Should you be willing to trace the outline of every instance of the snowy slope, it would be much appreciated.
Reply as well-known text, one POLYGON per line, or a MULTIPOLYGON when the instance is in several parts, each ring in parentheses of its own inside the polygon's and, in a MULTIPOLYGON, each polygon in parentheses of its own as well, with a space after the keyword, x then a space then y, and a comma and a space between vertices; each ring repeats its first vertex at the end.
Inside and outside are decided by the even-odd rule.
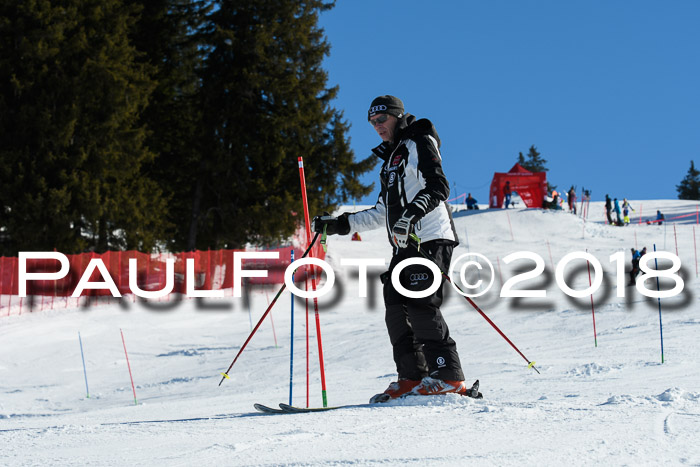
MULTIPOLYGON (((242 299, 211 300, 147 305, 126 300, 119 304, 81 309, 68 309, 0 318, 0 465, 191 465, 195 463, 227 465, 310 464, 506 465, 539 464, 700 464, 700 401, 698 284, 694 240, 695 216, 684 218, 675 224, 651 225, 607 226, 602 223, 602 203, 592 203, 588 223, 566 212, 527 210, 457 212, 454 219, 462 241, 453 258, 469 251, 483 254, 495 265, 494 289, 475 300, 525 355, 538 363, 539 375, 456 293, 450 292, 442 309, 458 346, 468 381, 479 378, 485 398, 481 401, 455 396, 411 399, 378 407, 364 406, 371 395, 382 391, 395 375, 383 319, 381 287, 372 280, 367 298, 358 298, 357 269, 339 266, 342 258, 391 258, 384 230, 362 233, 362 242, 353 242, 347 237, 329 237, 328 262, 333 265, 338 280, 331 294, 319 300, 329 404, 358 406, 325 413, 270 416, 256 413, 251 404, 289 402, 290 294, 283 294, 273 312, 275 335, 270 321, 265 322, 220 388, 216 385, 250 331, 249 311, 242 299), (625 287, 626 298, 618 298, 611 254, 622 250, 629 268, 629 248, 655 245, 660 249, 680 254, 686 288, 681 296, 662 300, 665 363, 661 363, 658 301, 641 296, 634 287, 625 287), (588 251, 599 260, 606 273, 602 288, 594 295, 597 343, 595 347, 590 298, 573 299, 563 294, 555 282, 552 265, 572 251, 588 251), (518 251, 533 251, 544 259, 546 274, 514 288, 547 289, 545 298, 498 298, 498 289, 521 268, 532 269, 532 262, 504 264, 503 257, 518 251), (124 331, 138 402, 134 402, 120 331, 124 331), (84 347, 90 395, 87 399, 78 336, 79 331, 84 347)), ((294 404, 305 406, 304 302, 297 298, 295 319, 294 404)), ((631 201, 649 217, 659 209, 668 217, 697 213, 692 201, 631 201)), ((322 405, 313 312, 311 316, 311 406, 322 405)), ((259 318, 277 289, 257 289, 252 295, 252 320, 259 318)), ((585 262, 571 263, 567 281, 575 290, 588 287, 585 262)))

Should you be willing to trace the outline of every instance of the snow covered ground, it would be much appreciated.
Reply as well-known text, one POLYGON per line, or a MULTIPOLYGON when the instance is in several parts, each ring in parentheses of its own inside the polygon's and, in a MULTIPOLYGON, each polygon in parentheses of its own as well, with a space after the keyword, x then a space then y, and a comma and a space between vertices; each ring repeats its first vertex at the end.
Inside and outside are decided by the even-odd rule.
MULTIPOLYGON (((357 269, 340 266, 340 258, 390 258, 385 231, 364 232, 360 243, 345 237, 329 237, 328 259, 338 278, 332 293, 319 299, 329 405, 350 404, 349 408, 316 414, 268 415, 256 413, 251 404, 289 402, 290 293, 284 292, 273 312, 275 334, 270 321, 265 322, 220 388, 218 382, 250 331, 250 316, 242 299, 209 300, 147 305, 127 299, 112 305, 0 317, 0 465, 245 465, 314 464, 467 465, 700 464, 700 363, 698 287, 694 238, 696 203, 670 200, 634 201, 633 226, 615 227, 602 224, 603 203, 592 203, 588 223, 567 212, 532 210, 457 212, 455 222, 462 241, 453 258, 469 251, 481 253, 492 261, 496 275, 492 291, 474 300, 542 373, 538 375, 457 292, 450 292, 442 309, 458 346, 468 382, 480 379, 484 400, 453 396, 410 399, 381 406, 366 406, 368 399, 396 377, 384 324, 381 289, 374 273, 367 298, 358 298, 357 269), (625 298, 618 298, 612 253, 623 251, 629 269, 631 246, 654 248, 680 254, 685 287, 682 295, 662 300, 664 364, 661 360, 658 301, 640 294, 634 287, 624 287, 625 298), (555 281, 553 265, 573 251, 587 251, 599 260, 606 273, 601 289, 594 294, 597 348, 594 341, 591 299, 566 297, 555 281), (542 257, 547 268, 541 277, 524 281, 515 289, 547 289, 545 298, 499 298, 502 282, 534 267, 527 260, 505 264, 503 258, 516 251, 533 251, 542 257), (674 225, 636 225, 641 204, 646 218, 660 209, 668 218, 688 214, 674 225), (139 405, 134 402, 120 331, 124 332, 139 405), (82 336, 90 394, 87 398, 78 335, 82 336)), ((304 303, 297 298, 295 318, 294 405, 306 405, 305 370, 304 303)), ((313 312, 311 316, 311 406, 322 405, 313 312)), ((567 282, 574 290, 589 287, 585 261, 573 261, 567 271, 567 282)), ((252 293, 252 319, 257 321, 276 291, 276 287, 252 293)))

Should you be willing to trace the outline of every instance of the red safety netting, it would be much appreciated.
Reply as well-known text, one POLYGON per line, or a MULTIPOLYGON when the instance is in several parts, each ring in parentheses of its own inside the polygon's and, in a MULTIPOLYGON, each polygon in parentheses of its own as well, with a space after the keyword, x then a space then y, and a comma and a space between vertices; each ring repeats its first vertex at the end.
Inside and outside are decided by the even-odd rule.
MULTIPOLYGON (((174 286, 166 301, 174 294, 186 294, 188 287, 187 281, 192 279, 195 290, 228 290, 231 296, 234 282, 234 253, 245 251, 279 252, 278 259, 242 259, 242 269, 267 270, 267 277, 243 278, 242 285, 280 284, 284 282, 284 272, 291 262, 291 250, 295 250, 297 260, 306 248, 299 231, 292 242, 298 246, 242 250, 212 250, 177 253, 147 254, 134 251, 111 251, 103 254, 89 253, 66 255, 71 268, 66 276, 57 280, 30 280, 26 282, 26 297, 19 297, 18 257, 0 257, 0 317, 30 311, 38 311, 60 307, 79 306, 90 299, 94 304, 113 300, 112 294, 108 288, 83 290, 79 297, 71 297, 91 261, 96 258, 102 261, 121 296, 133 295, 129 280, 129 260, 136 259, 136 284, 142 291, 160 291, 166 286, 167 260, 174 260, 174 286), (189 280, 186 267, 188 258, 195 260, 192 276, 189 280)), ((56 273, 62 268, 58 259, 28 259, 26 273, 56 273)), ((322 248, 317 242, 308 256, 322 259, 326 256, 322 248)), ((98 268, 94 268, 88 282, 106 282, 98 268)), ((299 268, 295 274, 295 281, 305 281, 306 268, 299 268)), ((322 271, 317 267, 317 275, 322 271)))

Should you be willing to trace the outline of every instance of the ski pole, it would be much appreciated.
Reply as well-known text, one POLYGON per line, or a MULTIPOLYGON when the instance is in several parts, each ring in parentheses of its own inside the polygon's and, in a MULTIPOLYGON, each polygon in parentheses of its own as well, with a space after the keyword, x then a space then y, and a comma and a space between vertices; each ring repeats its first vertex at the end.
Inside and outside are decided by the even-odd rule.
MULTIPOLYGON (((272 301, 258 322, 255 326, 228 368, 222 375, 223 375, 219 385, 220 386, 224 380, 229 378, 229 372, 247 345, 275 304, 277 300, 286 287, 286 283, 282 285, 272 301)), ((316 233, 308 247, 301 258, 304 258, 308 255, 320 234, 316 233)))
MULTIPOLYGON (((529 360, 485 313, 470 297, 463 295, 467 301, 512 347, 528 364, 528 368, 533 368, 539 375, 540 373, 535 366, 535 362, 529 360)), ((409 236, 413 240, 418 251, 422 256, 435 264, 438 268, 443 276, 459 291, 463 294, 464 293, 458 285, 453 282, 449 276, 437 263, 432 257, 420 248, 420 239, 414 233, 409 236)))

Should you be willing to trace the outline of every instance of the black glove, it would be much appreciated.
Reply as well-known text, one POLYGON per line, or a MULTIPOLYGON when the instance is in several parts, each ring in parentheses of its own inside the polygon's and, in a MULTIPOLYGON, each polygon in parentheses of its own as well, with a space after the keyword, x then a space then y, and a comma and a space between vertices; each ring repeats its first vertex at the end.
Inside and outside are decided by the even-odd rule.
POLYGON ((393 238, 399 248, 405 248, 408 246, 409 236, 412 232, 415 221, 415 216, 408 214, 407 209, 402 215, 402 216, 394 225, 392 231, 393 238))
POLYGON ((317 216, 313 218, 311 227, 314 232, 323 233, 325 226, 327 235, 336 235, 334 234, 347 235, 350 231, 350 227, 348 219, 348 213, 345 213, 338 217, 334 217, 329 215, 317 216))

